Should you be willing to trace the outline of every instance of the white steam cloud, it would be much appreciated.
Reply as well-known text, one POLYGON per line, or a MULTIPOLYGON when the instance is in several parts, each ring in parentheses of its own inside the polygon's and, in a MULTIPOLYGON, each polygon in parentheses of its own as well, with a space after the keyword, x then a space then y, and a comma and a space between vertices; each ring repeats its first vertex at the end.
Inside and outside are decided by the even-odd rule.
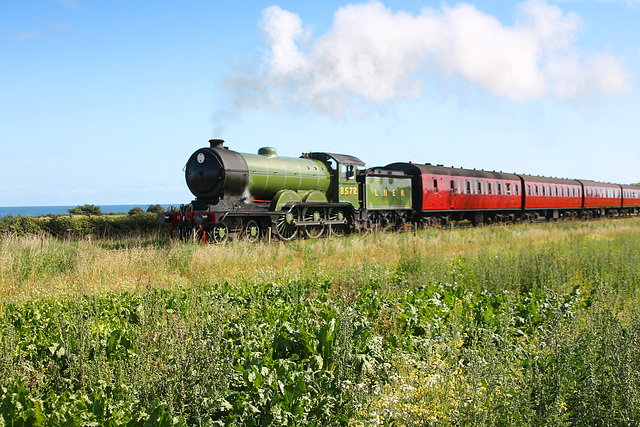
POLYGON ((340 118, 353 102, 378 103, 423 96, 425 83, 460 78, 495 96, 507 98, 517 102, 527 102, 549 95, 561 100, 573 100, 590 94, 624 96, 631 89, 631 77, 621 60, 611 53, 585 54, 575 46, 581 26, 581 19, 573 13, 567 13, 543 0, 528 0, 518 5, 515 24, 507 27, 494 17, 478 10, 472 5, 463 3, 437 11, 427 7, 418 15, 391 10, 378 1, 341 7, 334 15, 333 27, 324 34, 314 38, 298 15, 276 6, 263 10, 260 25, 269 49, 267 55, 246 66, 248 71, 231 73, 226 82, 234 96, 236 108, 301 108, 340 118))

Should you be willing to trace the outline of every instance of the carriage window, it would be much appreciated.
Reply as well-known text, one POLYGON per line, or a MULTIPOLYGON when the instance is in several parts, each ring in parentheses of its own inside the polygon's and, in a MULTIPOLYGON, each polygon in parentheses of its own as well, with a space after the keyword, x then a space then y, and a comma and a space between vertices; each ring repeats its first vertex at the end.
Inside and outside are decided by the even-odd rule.
POLYGON ((466 181, 466 194, 471 194, 471 183, 470 181, 466 181))
POLYGON ((433 180, 433 185, 434 193, 438 193, 438 180, 436 179, 433 180))
POLYGON ((512 184, 508 183, 506 185, 506 191, 507 195, 511 195, 511 185, 512 184))
POLYGON ((483 194, 482 189, 482 182, 480 181, 477 182, 477 187, 478 191, 477 194, 483 194))
POLYGON ((454 182, 452 179, 450 182, 450 188, 451 194, 454 194, 454 182))

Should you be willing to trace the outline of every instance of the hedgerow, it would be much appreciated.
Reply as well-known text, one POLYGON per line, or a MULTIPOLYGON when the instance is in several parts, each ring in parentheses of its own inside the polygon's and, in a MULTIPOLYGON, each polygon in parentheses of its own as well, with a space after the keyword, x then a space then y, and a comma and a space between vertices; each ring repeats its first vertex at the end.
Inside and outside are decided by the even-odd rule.
POLYGON ((53 215, 48 217, 10 216, 0 218, 0 233, 5 234, 9 233, 18 236, 38 234, 50 235, 61 238, 84 238, 88 236, 107 238, 119 238, 131 236, 142 236, 157 235, 168 236, 168 228, 157 225, 155 213, 143 213, 134 215, 113 215, 85 216, 53 215))

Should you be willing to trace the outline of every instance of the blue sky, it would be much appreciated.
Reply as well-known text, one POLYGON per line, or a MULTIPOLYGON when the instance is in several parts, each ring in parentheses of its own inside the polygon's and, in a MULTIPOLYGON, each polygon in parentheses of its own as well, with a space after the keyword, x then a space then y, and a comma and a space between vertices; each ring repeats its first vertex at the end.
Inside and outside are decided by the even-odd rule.
POLYGON ((402 161, 624 183, 640 182, 640 99, 637 80, 640 63, 640 1, 595 0, 498 2, 494 1, 447 2, 398 0, 380 2, 208 1, 170 2, 166 1, 0 0, 0 206, 40 205, 186 203, 192 199, 181 171, 190 154, 213 137, 223 138, 232 150, 254 153, 262 146, 275 146, 281 156, 298 156, 305 151, 328 151, 355 155, 371 166, 402 161))

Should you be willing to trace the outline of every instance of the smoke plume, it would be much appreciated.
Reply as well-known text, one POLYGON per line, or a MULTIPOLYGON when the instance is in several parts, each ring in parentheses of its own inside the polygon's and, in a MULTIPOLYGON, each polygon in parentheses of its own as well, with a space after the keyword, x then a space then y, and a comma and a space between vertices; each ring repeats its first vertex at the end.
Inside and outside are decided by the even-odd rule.
POLYGON ((576 45, 581 27, 581 19, 576 14, 567 13, 543 0, 529 0, 517 5, 515 23, 511 26, 504 25, 498 19, 464 3, 438 10, 426 8, 417 15, 401 11, 393 11, 378 1, 350 5, 340 8, 334 15, 333 26, 324 34, 315 37, 296 14, 274 5, 264 10, 259 24, 268 49, 265 55, 248 61, 244 71, 236 70, 228 75, 226 84, 233 95, 236 108, 287 109, 310 111, 334 117, 342 117, 351 105, 359 104, 384 104, 393 101, 424 96, 427 85, 437 82, 462 80, 493 96, 506 98, 516 102, 526 102, 549 96, 565 101, 575 100, 588 95, 625 95, 631 88, 631 78, 620 58, 609 52, 584 53, 576 45))

